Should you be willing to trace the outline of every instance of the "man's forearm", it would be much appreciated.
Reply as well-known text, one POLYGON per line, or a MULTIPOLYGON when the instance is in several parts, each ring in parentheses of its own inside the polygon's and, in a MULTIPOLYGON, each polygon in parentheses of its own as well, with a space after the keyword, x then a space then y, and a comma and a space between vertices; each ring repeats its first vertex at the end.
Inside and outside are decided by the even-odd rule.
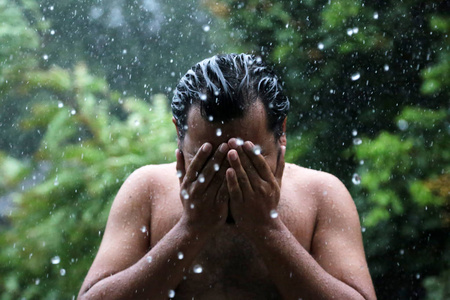
POLYGON ((359 292, 350 286, 334 277, 325 271, 295 238, 281 220, 277 220, 276 226, 259 231, 248 235, 261 254, 276 286, 285 299, 365 299, 359 292))
POLYGON ((146 255, 133 265, 122 271, 100 280, 98 282, 92 283, 90 287, 83 287, 79 295, 79 299, 167 299, 169 290, 174 290, 182 280, 184 272, 188 269, 202 248, 207 238, 207 234, 198 235, 186 226, 180 221, 174 226, 170 232, 149 251, 146 255), (178 259, 180 251, 183 255, 182 259, 178 259))

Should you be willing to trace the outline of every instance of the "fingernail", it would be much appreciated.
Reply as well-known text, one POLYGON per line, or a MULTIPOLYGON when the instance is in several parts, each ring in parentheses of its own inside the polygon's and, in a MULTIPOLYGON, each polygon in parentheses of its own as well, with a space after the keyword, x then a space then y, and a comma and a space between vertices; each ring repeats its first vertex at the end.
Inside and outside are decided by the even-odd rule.
POLYGON ((207 152, 209 152, 211 149, 211 144, 207 143, 205 143, 202 148, 202 151, 207 152))
POLYGON ((233 148, 237 148, 237 143, 235 138, 231 138, 229 141, 230 146, 233 148))
POLYGON ((224 143, 219 147, 219 151, 223 153, 226 153, 228 149, 228 145, 225 143, 224 143))
POLYGON ((235 161, 235 159, 236 161, 238 156, 237 153, 235 151, 232 151, 230 154, 230 158, 235 161))

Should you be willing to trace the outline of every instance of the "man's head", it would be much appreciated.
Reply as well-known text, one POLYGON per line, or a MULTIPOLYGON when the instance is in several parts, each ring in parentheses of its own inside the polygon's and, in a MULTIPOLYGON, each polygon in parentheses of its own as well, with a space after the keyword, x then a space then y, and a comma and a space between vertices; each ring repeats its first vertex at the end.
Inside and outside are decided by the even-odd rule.
POLYGON ((233 120, 242 118, 248 113, 248 109, 259 100, 265 108, 267 120, 267 129, 275 135, 275 141, 279 139, 283 132, 283 126, 289 107, 289 99, 283 95, 281 86, 276 75, 260 59, 252 55, 242 54, 228 54, 215 56, 201 61, 189 70, 180 81, 176 88, 172 103, 172 110, 180 141, 182 142, 188 129, 188 118, 192 108, 198 108, 201 116, 207 121, 213 124, 224 124, 233 120))

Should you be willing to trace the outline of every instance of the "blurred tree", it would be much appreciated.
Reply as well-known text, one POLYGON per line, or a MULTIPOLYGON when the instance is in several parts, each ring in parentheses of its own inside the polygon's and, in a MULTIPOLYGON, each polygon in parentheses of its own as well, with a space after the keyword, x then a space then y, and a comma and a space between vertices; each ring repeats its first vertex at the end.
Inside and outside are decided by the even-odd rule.
MULTIPOLYGON (((34 154, 32 164, 34 171, 21 179, 32 179, 32 185, 13 195, 17 207, 13 209, 10 217, 11 227, 0 233, 0 272, 4 280, 0 283, 1 299, 69 299, 76 295, 96 252, 109 211, 111 201, 125 178, 136 168, 150 163, 161 163, 173 160, 173 152, 176 147, 176 137, 171 122, 171 116, 165 96, 155 95, 151 105, 135 98, 121 98, 119 94, 109 90, 105 81, 90 75, 83 64, 75 66, 74 72, 56 68, 48 72, 35 72, 28 75, 31 84, 60 93, 64 93, 66 97, 34 104, 30 109, 32 117, 24 120, 23 127, 32 129, 44 126, 48 128, 42 140, 39 150, 34 154), (121 111, 122 119, 114 116, 114 111, 121 111), (43 173, 40 180, 36 177, 36 173, 43 173)), ((17 160, 1 165, 8 172, 23 169, 17 160)), ((17 177, 24 175, 16 171, 17 177)))
POLYGON ((449 182, 448 117, 450 44, 448 37, 450 26, 450 5, 448 1, 367 1, 359 0, 315 1, 203 0, 204 4, 217 16, 221 18, 229 30, 222 36, 228 39, 228 51, 241 52, 252 52, 265 58, 282 76, 286 90, 292 101, 292 108, 288 121, 288 160, 304 166, 329 171, 343 180, 351 190, 361 214, 367 253, 379 299, 399 299, 424 298, 423 278, 442 275, 427 283, 428 290, 446 278, 450 251, 448 242, 449 182))

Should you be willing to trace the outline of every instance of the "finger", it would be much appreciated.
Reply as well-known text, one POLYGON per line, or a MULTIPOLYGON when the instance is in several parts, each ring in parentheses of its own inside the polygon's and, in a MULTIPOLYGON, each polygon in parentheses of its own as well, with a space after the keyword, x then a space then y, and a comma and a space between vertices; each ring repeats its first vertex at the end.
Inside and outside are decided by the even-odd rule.
POLYGON ((216 196, 216 202, 219 203, 227 203, 229 199, 229 195, 227 185, 227 181, 225 180, 223 180, 216 196))
POLYGON ((228 160, 230 164, 230 166, 234 169, 237 180, 242 191, 251 191, 253 190, 246 172, 243 168, 238 154, 236 150, 233 149, 228 152, 228 160))
POLYGON ((226 179, 228 191, 230 199, 230 201, 234 201, 241 202, 243 201, 243 197, 242 194, 236 174, 235 170, 233 168, 229 168, 226 172, 226 179))
POLYGON ((175 151, 176 159, 176 168, 177 176, 179 179, 180 185, 184 179, 185 173, 184 157, 180 149, 176 149, 175 151))
MULTIPOLYGON (((199 181, 202 175, 202 179, 203 178, 201 183, 208 187, 209 185, 218 174, 223 163, 225 161, 226 155, 229 149, 228 145, 226 143, 222 143, 217 149, 213 156, 206 164, 201 172, 199 176, 199 181)), ((223 180, 224 174, 222 171, 222 179, 220 180, 220 184, 223 180)))
POLYGON ((277 180, 280 187, 281 185, 281 183, 285 165, 285 154, 286 148, 285 146, 281 146, 281 152, 280 150, 277 166, 277 168, 275 172, 275 177, 277 180))
POLYGON ((243 147, 248 157, 251 161, 255 169, 258 173, 261 178, 266 181, 270 181, 273 180, 274 176, 266 160, 261 153, 256 152, 255 150, 255 146, 252 142, 248 141, 246 141, 243 147))
POLYGON ((242 147, 238 147, 236 150, 238 153, 241 164, 248 177, 250 184, 254 189, 256 185, 261 184, 261 177, 257 170, 256 169, 250 157, 255 155, 253 153, 249 154, 248 154, 244 151, 242 147))
POLYGON ((197 152, 190 165, 187 171, 185 176, 185 180, 192 182, 196 180, 199 173, 202 169, 208 158, 211 152, 212 148, 211 144, 209 143, 204 143, 197 152))
POLYGON ((217 194, 217 193, 224 181, 226 181, 226 171, 230 166, 227 160, 225 159, 224 159, 218 171, 213 176, 210 183, 205 191, 205 192, 217 194))

